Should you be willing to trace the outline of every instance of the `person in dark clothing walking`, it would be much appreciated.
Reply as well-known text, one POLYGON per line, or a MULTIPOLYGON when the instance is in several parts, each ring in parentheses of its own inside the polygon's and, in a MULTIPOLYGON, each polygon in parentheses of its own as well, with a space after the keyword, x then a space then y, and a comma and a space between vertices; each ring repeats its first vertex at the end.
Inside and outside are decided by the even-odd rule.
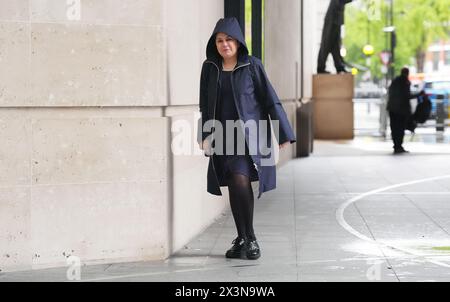
POLYGON ((337 73, 346 72, 344 61, 340 53, 341 43, 341 27, 344 23, 344 10, 346 4, 352 2, 352 0, 331 0, 325 17, 324 25, 322 34, 321 45, 318 58, 318 62, 317 73, 330 73, 325 70, 328 56, 331 52, 337 73))
POLYGON ((271 148, 271 131, 269 118, 280 126, 273 129, 281 149, 296 141, 295 136, 280 101, 268 79, 260 60, 249 55, 241 29, 236 18, 219 19, 207 45, 207 58, 202 67, 200 86, 200 100, 199 104, 201 115, 197 140, 201 148, 209 158, 207 181, 208 193, 221 195, 220 186, 228 186, 230 204, 238 235, 232 242, 232 247, 224 254, 228 258, 259 259, 261 253, 253 227, 254 196, 251 181, 259 181, 259 195, 276 187, 276 164, 267 164, 266 160, 273 152, 267 153, 265 147, 271 148), (248 129, 239 127, 239 121, 246 125, 253 123, 257 134, 248 129), (245 147, 243 154, 237 152, 242 141, 238 141, 239 133, 243 139, 245 147), (238 122, 236 127, 230 130, 225 124, 238 122), (218 146, 227 146, 225 154, 218 150, 218 146), (213 126, 207 127, 211 119, 213 126), (219 128, 225 129, 221 134, 219 128), (265 122, 267 127, 260 126, 265 122), (256 149, 252 148, 256 143, 256 149))
POLYGON ((406 128, 411 115, 412 116, 410 100, 424 94, 423 90, 417 94, 411 94, 410 88, 411 84, 408 78, 409 76, 409 68, 403 68, 400 75, 393 80, 389 88, 388 96, 387 111, 389 112, 390 120, 391 135, 394 143, 394 154, 408 153, 409 151, 405 150, 402 145, 406 128))

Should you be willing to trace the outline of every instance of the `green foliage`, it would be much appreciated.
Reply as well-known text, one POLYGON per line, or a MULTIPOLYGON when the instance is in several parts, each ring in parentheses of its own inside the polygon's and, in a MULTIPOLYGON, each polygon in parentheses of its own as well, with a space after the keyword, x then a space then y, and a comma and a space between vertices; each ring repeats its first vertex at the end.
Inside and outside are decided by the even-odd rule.
POLYGON ((245 34, 245 38, 248 50, 249 50, 249 54, 252 54, 252 44, 251 27, 252 7, 252 5, 251 0, 245 0, 245 27, 246 31, 245 34))
MULTIPOLYGON (((252 1, 250 0, 245 0, 245 21, 246 25, 245 26, 246 30, 245 37, 246 42, 249 52, 249 54, 252 54, 252 42, 251 29, 252 7, 252 1)), ((262 43, 262 56, 264 62, 264 26, 263 24, 262 43)), ((265 5, 265 1, 263 0, 262 1, 262 19, 264 20, 265 5)))
MULTIPOLYGON (((420 54, 423 56, 430 44, 440 38, 449 39, 450 0, 394 0, 394 24, 396 28, 397 42, 394 65, 397 70, 406 65, 414 65, 419 63, 420 54)), ((345 60, 351 63, 366 65, 366 59, 362 51, 365 44, 370 42, 375 47, 375 53, 372 58, 370 69, 375 80, 382 78, 379 54, 385 49, 389 49, 390 43, 388 36, 383 30, 387 23, 389 5, 383 0, 362 0, 346 6, 346 33, 343 43, 348 52, 345 60), (371 4, 378 8, 378 18, 369 21, 368 7, 371 4)), ((419 70, 423 67, 419 65, 419 70)))

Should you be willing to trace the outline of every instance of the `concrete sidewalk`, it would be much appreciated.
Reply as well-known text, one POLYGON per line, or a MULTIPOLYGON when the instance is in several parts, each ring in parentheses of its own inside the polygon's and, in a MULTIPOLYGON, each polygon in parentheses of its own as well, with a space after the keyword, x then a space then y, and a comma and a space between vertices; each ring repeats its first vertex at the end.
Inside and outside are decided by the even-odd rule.
MULTIPOLYGON (((450 281, 450 147, 446 137, 441 144, 430 143, 430 137, 417 135, 413 142, 404 144, 413 153, 399 156, 391 155, 391 143, 372 138, 358 138, 351 142, 316 142, 314 155, 308 158, 294 160, 279 169, 277 190, 266 193, 261 199, 256 201, 255 218, 255 229, 262 252, 261 258, 255 261, 225 259, 224 255, 235 235, 234 221, 229 212, 225 213, 215 223, 176 254, 166 261, 83 266, 81 272, 81 281, 364 281, 450 281)), ((67 268, 0 274, 0 281, 66 281, 67 268)))

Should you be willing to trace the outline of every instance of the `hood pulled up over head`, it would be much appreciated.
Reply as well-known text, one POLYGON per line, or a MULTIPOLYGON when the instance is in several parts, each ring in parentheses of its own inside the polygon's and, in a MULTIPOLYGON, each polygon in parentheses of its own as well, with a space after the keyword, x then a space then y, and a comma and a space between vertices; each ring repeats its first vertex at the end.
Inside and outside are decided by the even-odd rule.
POLYGON ((240 26, 236 18, 232 17, 230 18, 223 18, 218 21, 210 38, 207 45, 206 53, 207 59, 217 61, 221 59, 220 55, 217 50, 215 42, 215 38, 217 33, 224 33, 232 37, 238 41, 240 45, 238 51, 238 57, 243 56, 248 56, 248 50, 245 41, 245 39, 240 26))

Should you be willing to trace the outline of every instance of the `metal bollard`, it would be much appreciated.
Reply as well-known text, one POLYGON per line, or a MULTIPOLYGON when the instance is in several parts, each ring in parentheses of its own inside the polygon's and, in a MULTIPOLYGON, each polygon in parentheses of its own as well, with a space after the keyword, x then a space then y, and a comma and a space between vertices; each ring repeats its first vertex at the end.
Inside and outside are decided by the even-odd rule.
POLYGON ((436 96, 435 104, 436 102, 436 131, 442 131, 442 133, 445 129, 446 111, 444 107, 444 101, 445 97, 442 93, 436 96))
POLYGON ((297 110, 297 141, 296 145, 297 149, 297 157, 306 157, 310 155, 313 151, 313 145, 314 139, 313 130, 312 111, 313 107, 312 105, 312 101, 307 102, 302 102, 301 105, 297 110))
POLYGON ((387 95, 384 95, 379 106, 380 106, 380 115, 379 122, 380 128, 379 126, 379 131, 382 136, 382 137, 386 138, 387 129, 388 121, 387 103, 387 95))

